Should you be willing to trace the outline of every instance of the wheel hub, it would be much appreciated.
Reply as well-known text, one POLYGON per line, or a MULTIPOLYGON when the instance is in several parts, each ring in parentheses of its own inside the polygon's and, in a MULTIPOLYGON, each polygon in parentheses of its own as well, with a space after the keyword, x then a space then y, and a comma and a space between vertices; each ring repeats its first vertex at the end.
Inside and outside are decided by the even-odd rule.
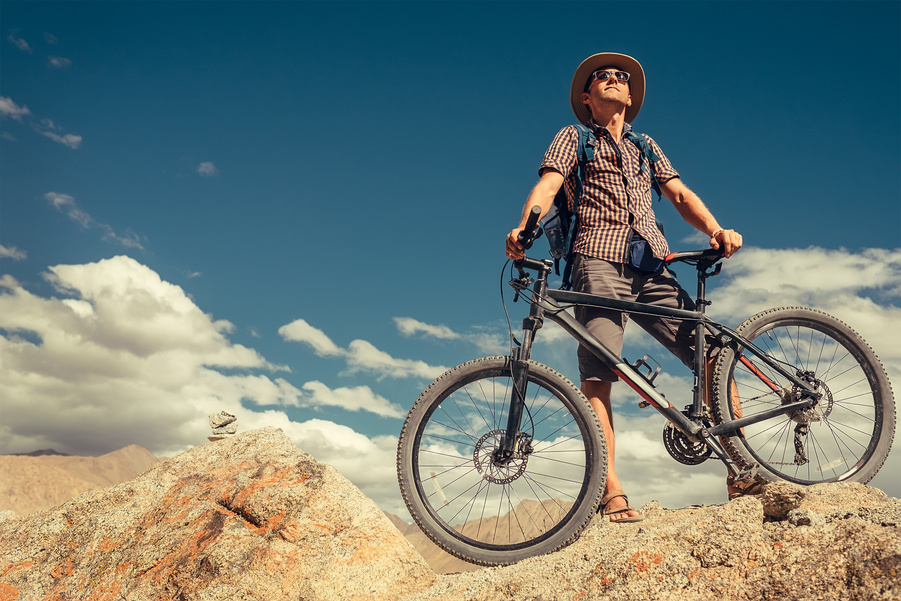
MULTIPOLYGON (((820 397, 813 405, 805 409, 796 410, 788 413, 789 418, 799 424, 804 425, 824 420, 831 414, 834 403, 833 394, 823 381, 815 378, 813 372, 807 372, 799 375, 807 382, 811 384, 820 397)), ((782 395, 782 405, 794 402, 802 398, 800 386, 793 386, 790 392, 785 388, 782 395)))
POLYGON ((495 429, 484 435, 477 441, 473 454, 473 461, 476 469, 483 479, 494 484, 508 484, 519 478, 524 472, 527 466, 528 456, 532 451, 529 437, 523 433, 519 434, 512 456, 505 458, 500 457, 501 442, 505 434, 505 430, 495 429))

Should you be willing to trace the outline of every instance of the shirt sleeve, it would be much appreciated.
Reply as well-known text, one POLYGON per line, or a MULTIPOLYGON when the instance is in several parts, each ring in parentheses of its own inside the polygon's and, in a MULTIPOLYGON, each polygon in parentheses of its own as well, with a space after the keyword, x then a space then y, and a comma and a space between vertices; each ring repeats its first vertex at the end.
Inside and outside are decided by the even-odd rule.
POLYGON ((577 163, 577 156, 578 139, 575 126, 568 126, 559 131, 545 154, 538 171, 540 177, 548 169, 552 169, 561 173, 567 179, 577 163))
POLYGON ((661 159, 656 163, 655 168, 656 179, 658 183, 663 184, 670 180, 680 177, 679 173, 675 170, 670 161, 665 155, 657 143, 649 136, 645 134, 639 134, 645 137, 654 153, 661 159))

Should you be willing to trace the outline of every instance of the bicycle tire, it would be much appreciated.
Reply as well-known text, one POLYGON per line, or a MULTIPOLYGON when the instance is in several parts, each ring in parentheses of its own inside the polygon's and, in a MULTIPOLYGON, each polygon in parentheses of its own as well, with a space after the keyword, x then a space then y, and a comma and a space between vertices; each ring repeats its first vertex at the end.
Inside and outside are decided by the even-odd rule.
POLYGON ((407 416, 399 439, 397 457, 398 480, 406 506, 417 524, 432 541, 455 557, 480 565, 505 565, 558 550, 575 541, 596 514, 606 481, 607 452, 603 431, 593 409, 579 389, 557 371, 530 360, 522 430, 532 436, 530 441, 523 440, 516 460, 507 465, 498 465, 490 456, 505 429, 512 390, 512 360, 508 357, 485 357, 459 365, 437 378, 420 396, 407 416))
MULTIPOLYGON (((758 478, 767 481, 785 480, 803 485, 840 481, 867 482, 878 472, 889 454, 895 431, 895 408, 890 384, 882 364, 867 343, 845 323, 821 311, 799 307, 788 307, 762 311, 742 323, 736 331, 783 365, 788 372, 804 376, 823 395, 816 407, 779 416, 744 428, 733 435, 722 438, 725 449, 743 470, 759 468, 758 478)), ((795 398, 788 380, 734 344, 729 344, 720 354, 714 367, 713 404, 715 421, 722 423, 784 404, 795 398), (734 382, 740 413, 734 406, 731 390, 734 382), (755 370, 779 388, 778 393, 768 386, 755 370)))

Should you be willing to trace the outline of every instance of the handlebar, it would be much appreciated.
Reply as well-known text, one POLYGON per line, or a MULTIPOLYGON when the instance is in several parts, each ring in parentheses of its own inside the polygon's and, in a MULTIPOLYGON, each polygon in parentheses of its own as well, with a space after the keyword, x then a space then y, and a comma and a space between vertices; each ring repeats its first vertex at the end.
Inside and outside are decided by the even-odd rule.
POLYGON ((540 206, 534 205, 530 212, 526 223, 523 229, 518 235, 518 240, 524 249, 529 249, 536 239, 540 237, 542 232, 537 227, 541 212, 540 206))

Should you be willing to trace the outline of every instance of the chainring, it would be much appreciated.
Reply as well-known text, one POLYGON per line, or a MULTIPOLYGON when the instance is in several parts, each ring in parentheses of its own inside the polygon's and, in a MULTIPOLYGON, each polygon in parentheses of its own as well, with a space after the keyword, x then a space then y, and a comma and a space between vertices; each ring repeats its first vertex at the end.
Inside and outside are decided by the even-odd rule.
POLYGON ((668 453, 677 461, 686 465, 697 465, 702 463, 708 459, 712 453, 711 449, 702 441, 692 441, 671 423, 667 423, 664 428, 663 433, 663 439, 664 445, 668 453))

